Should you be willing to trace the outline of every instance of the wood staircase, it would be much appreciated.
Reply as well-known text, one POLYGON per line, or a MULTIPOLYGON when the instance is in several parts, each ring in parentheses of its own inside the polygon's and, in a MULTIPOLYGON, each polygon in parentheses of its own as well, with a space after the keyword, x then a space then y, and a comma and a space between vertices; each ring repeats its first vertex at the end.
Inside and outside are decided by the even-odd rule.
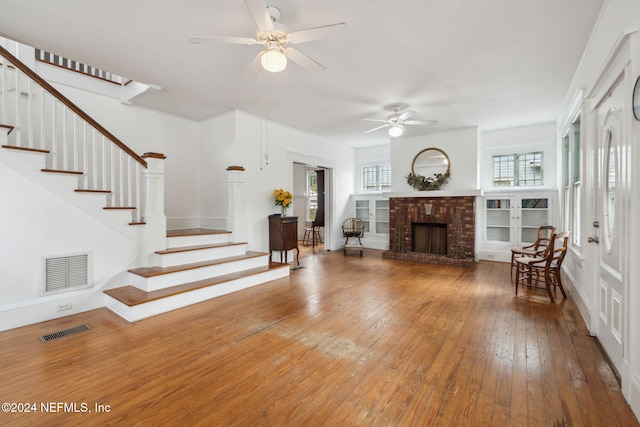
POLYGON ((128 270, 130 285, 103 291, 107 296, 107 307, 127 320, 132 322, 270 281, 289 276, 289 265, 281 263, 270 262, 268 253, 246 251, 247 243, 230 241, 231 233, 223 230, 195 229, 171 230, 167 232, 167 249, 156 252, 159 266, 132 269, 128 270))
MULTIPOLYGON (((166 232, 166 249, 151 252, 164 246, 166 227, 163 202, 165 185, 158 186, 160 172, 147 163, 147 158, 154 162, 165 157, 158 153, 148 153, 140 157, 128 147, 4 48, 0 46, 0 161, 40 186, 129 238, 138 245, 135 262, 121 265, 156 265, 128 270, 128 285, 105 290, 107 307, 127 320, 132 322, 263 283, 289 276, 288 264, 270 262, 270 254, 247 251, 247 242, 232 242, 232 232, 197 228, 166 232), (155 174, 155 188, 145 180, 150 173, 155 174), (102 198, 88 198, 82 194, 102 195, 102 198), (134 232, 128 225, 140 225, 134 232), (44 173, 52 178, 43 180, 44 173), (129 216, 125 222, 121 215, 129 216)), ((96 285, 96 293, 115 284, 96 285)), ((122 272, 115 270, 114 277, 122 272)), ((95 263, 107 261, 95 259, 95 263)))

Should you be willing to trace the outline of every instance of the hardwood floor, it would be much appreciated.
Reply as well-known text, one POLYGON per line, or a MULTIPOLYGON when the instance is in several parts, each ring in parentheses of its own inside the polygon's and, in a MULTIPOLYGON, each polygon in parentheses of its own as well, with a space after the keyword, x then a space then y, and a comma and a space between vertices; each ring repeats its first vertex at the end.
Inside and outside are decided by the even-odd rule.
POLYGON ((0 413, 0 425, 136 425, 345 426, 350 425, 403 426, 458 425, 535 426, 629 426, 638 425, 596 343, 589 334, 571 298, 552 305, 544 293, 523 291, 516 299, 510 279, 509 264, 481 262, 474 268, 440 266, 381 258, 380 252, 365 249, 364 258, 302 247, 301 266, 285 278, 129 325, 106 308, 0 333, 0 402, 36 403, 36 413, 0 413), (41 335, 87 323, 91 330, 45 343, 38 341, 41 335), (45 414, 43 406, 59 410, 45 414))

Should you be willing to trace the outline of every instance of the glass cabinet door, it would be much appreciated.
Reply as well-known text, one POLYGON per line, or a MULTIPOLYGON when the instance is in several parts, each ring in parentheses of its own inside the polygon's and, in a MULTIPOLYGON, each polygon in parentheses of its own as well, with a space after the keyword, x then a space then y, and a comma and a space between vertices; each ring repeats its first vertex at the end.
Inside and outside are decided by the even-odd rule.
POLYGON ((370 232, 370 204, 369 200, 355 200, 355 206, 356 218, 362 220, 365 226, 365 232, 370 232))
POLYGON ((520 219, 520 244, 532 243, 536 241, 539 227, 543 225, 548 225, 549 221, 548 214, 548 198, 521 198, 520 219))
POLYGON ((486 199, 486 241, 506 242, 507 243, 511 241, 511 199, 486 199))
POLYGON ((389 200, 375 200, 375 233, 384 234, 389 234, 389 200))

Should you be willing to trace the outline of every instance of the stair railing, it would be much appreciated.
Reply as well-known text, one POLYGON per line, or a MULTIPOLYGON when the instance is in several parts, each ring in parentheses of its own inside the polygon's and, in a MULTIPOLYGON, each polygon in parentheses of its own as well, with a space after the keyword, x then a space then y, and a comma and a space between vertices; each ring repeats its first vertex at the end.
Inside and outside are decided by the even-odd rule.
POLYGON ((13 55, 0 45, 0 124, 14 126, 9 142, 12 147, 47 152, 45 170, 78 174, 78 190, 88 192, 104 192, 107 196, 107 209, 132 209, 132 223, 143 222, 144 181, 141 176, 147 167, 146 161, 13 55))

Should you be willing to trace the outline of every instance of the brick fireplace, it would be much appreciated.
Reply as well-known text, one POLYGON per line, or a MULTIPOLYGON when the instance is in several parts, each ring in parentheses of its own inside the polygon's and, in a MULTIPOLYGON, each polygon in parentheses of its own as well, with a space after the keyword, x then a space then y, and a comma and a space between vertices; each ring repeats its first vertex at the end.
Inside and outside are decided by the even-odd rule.
POLYGON ((475 264, 475 196, 429 197, 390 197, 390 235, 389 250, 382 253, 383 257, 441 264, 468 266, 475 264), (442 236, 438 237, 438 242, 424 242, 432 233, 417 230, 422 230, 430 225, 440 228, 446 226, 446 239, 442 236), (428 248, 441 245, 444 238, 446 242, 446 254, 430 253, 428 248))

